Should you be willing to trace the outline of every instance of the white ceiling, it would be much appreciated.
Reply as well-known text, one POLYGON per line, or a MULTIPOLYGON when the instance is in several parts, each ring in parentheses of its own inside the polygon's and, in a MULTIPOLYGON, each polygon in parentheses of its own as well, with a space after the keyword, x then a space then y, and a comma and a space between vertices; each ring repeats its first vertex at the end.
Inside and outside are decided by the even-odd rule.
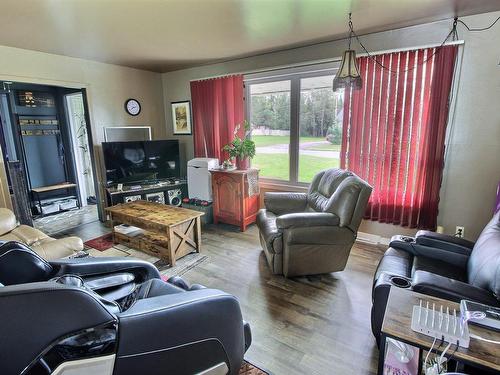
POLYGON ((161 72, 308 44, 314 42, 341 38, 346 35, 347 14, 352 11, 354 25, 359 33, 378 31, 460 16, 500 10, 500 0, 1 0, 0 5, 0 45, 4 45, 118 64, 161 72))

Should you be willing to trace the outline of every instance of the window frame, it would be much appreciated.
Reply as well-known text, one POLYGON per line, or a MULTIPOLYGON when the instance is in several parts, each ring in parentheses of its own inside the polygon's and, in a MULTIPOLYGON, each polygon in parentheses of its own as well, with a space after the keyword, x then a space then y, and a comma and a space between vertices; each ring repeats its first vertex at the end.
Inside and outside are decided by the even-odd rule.
POLYGON ((258 84, 282 81, 290 81, 290 130, 289 155, 289 179, 285 180, 265 177, 261 177, 260 180, 265 183, 302 187, 307 187, 310 183, 299 181, 300 131, 300 109, 301 79, 319 77, 329 75, 335 75, 340 67, 340 61, 325 63, 294 68, 280 69, 267 72, 245 75, 244 79, 245 115, 249 122, 251 118, 251 102, 250 87, 254 84, 258 84))

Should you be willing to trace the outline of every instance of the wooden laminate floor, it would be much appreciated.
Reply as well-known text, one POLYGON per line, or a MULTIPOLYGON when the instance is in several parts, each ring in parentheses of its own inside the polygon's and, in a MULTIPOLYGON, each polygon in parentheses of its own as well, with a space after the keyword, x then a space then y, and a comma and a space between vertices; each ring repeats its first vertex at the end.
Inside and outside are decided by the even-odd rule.
MULTIPOLYGON (((383 250, 373 246, 356 244, 351 253, 347 266, 344 271, 313 278, 288 279, 271 274, 258 240, 258 229, 253 225, 243 234, 236 227, 225 225, 204 227, 202 234, 202 251, 211 258, 183 276, 187 281, 223 290, 238 297, 241 305, 244 318, 252 325, 253 343, 246 355, 247 360, 271 371, 274 375, 317 374, 376 374, 378 352, 370 327, 371 291, 372 277, 383 250)), ((110 231, 102 224, 97 222, 80 226, 59 234, 64 235, 74 234, 80 236, 84 241, 110 231)))

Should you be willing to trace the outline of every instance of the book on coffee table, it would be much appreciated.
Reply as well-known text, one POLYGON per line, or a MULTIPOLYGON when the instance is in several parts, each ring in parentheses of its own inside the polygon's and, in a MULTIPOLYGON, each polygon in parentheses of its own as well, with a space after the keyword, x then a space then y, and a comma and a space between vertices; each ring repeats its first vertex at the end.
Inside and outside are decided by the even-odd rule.
POLYGON ((118 233, 132 237, 135 237, 144 233, 145 232, 141 228, 125 224, 121 224, 114 227, 114 231, 118 233))

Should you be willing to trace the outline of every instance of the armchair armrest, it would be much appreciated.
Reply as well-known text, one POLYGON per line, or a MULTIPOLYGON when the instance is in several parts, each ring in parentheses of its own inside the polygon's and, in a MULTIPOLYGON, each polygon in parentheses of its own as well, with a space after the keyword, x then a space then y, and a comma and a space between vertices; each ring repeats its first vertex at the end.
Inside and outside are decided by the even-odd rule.
POLYGON ((276 214, 277 215, 281 215, 287 213, 300 212, 304 211, 307 205, 307 197, 306 193, 284 192, 266 192, 264 198, 264 202, 266 209, 276 214))
POLYGON ((390 247, 405 251, 414 255, 434 259, 448 263, 461 268, 465 268, 475 243, 463 239, 428 231, 419 231, 414 239, 410 237, 400 236, 394 236, 391 238, 390 247))
POLYGON ((490 305, 497 306, 499 302, 492 293, 484 289, 476 287, 467 283, 448 278, 424 271, 416 271, 412 281, 413 291, 424 294, 453 301, 459 303, 461 299, 466 299, 490 305))
POLYGON ((429 231, 424 231, 422 230, 417 232, 416 237, 416 243, 423 246, 427 246, 459 253, 469 256, 474 246, 474 242, 469 241, 465 239, 453 236, 438 233, 429 231))
POLYGON ((276 224, 279 229, 284 229, 294 227, 304 227, 327 226, 338 226, 340 221, 339 217, 334 214, 330 213, 308 212, 302 212, 300 213, 295 213, 287 214, 279 216, 276 220, 276 224))
POLYGON ((133 258, 111 257, 98 257, 94 258, 87 257, 83 258, 62 259, 49 262, 56 271, 55 277, 66 274, 75 274, 84 277, 99 276, 97 275, 127 272, 134 274, 138 282, 154 278, 160 278, 159 272, 155 266, 148 262, 133 258))
POLYGON ((245 350, 245 335, 243 321, 238 301, 235 297, 221 291, 212 289, 202 289, 187 292, 165 295, 139 300, 129 309, 119 314, 120 331, 117 357, 121 357, 115 366, 115 371, 120 373, 120 368, 126 368, 131 373, 140 373, 144 368, 145 356, 152 367, 161 363, 164 373, 175 373, 174 369, 167 367, 172 363, 178 363, 179 351, 168 349, 186 348, 187 358, 197 358, 197 361, 183 361, 183 373, 197 373, 204 369, 191 367, 205 363, 206 368, 225 361, 229 368, 229 373, 236 373, 245 350), (165 334, 158 334, 158 326, 165 334))

